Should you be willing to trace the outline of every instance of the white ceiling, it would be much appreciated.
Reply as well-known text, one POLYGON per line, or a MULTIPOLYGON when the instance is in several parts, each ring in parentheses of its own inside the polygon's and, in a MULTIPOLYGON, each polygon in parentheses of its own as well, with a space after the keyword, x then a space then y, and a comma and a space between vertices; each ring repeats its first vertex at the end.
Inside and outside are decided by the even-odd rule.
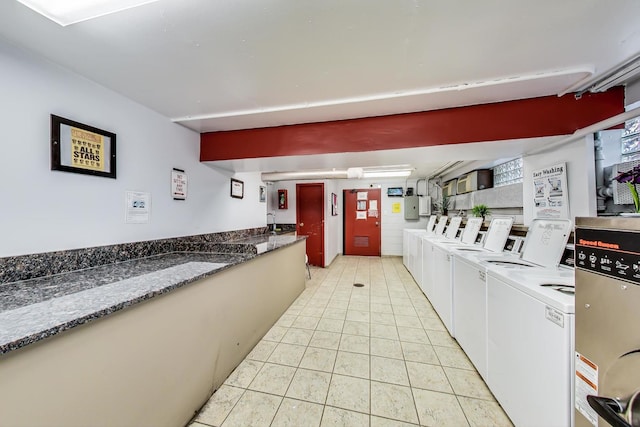
MULTIPOLYGON (((564 93, 574 85, 597 76, 640 52, 639 0, 247 0, 163 0, 63 28, 13 0, 1 0, 0 5, 0 36, 120 93, 197 132, 248 128, 392 114, 564 93)), ((423 174, 459 155, 459 148, 439 147, 371 153, 247 160, 213 163, 223 168, 238 171, 294 170, 412 163, 423 174), (430 158, 428 165, 415 160, 430 158)), ((489 144, 470 152, 486 158, 509 157, 521 148, 506 150, 503 144, 489 144)))

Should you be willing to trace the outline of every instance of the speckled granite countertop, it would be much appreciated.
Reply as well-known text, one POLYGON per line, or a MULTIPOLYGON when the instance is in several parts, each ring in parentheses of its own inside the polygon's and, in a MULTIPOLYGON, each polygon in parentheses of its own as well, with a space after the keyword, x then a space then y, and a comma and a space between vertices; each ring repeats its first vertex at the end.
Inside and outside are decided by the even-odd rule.
POLYGON ((295 243, 306 237, 266 235, 229 243, 235 244, 253 245, 257 250, 253 253, 174 252, 62 274, 9 283, 0 284, 0 355, 25 346, 64 331, 193 282, 230 267, 244 262, 269 251, 295 243))

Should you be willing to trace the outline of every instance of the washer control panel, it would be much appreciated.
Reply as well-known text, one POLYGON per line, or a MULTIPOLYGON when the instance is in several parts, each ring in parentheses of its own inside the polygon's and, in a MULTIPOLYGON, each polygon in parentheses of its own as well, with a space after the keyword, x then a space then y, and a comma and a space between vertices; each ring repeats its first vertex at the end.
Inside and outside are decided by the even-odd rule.
POLYGON ((594 272, 603 275, 635 283, 640 285, 640 233, 628 231, 624 231, 597 229, 577 228, 575 239, 575 267, 580 269, 594 272))

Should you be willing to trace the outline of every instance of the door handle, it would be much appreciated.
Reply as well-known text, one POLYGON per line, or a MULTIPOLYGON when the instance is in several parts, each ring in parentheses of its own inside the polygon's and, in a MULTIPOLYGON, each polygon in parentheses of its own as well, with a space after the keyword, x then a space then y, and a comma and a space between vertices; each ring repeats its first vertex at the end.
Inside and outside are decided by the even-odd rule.
POLYGON ((378 226, 379 226, 379 222, 375 222, 375 225, 378 226))
POLYGON ((300 223, 299 226, 302 227, 304 226, 304 223, 300 223))

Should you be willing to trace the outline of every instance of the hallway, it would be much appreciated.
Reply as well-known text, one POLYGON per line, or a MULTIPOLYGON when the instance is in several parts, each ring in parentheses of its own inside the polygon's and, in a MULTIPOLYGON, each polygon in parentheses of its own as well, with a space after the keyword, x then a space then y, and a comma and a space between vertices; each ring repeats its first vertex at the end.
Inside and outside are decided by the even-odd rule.
POLYGON ((306 289, 211 398, 189 426, 194 427, 225 426, 350 426, 511 426, 510 422, 464 353, 448 333, 426 298, 403 265, 401 257, 376 258, 338 256, 327 269, 313 268, 306 289))

